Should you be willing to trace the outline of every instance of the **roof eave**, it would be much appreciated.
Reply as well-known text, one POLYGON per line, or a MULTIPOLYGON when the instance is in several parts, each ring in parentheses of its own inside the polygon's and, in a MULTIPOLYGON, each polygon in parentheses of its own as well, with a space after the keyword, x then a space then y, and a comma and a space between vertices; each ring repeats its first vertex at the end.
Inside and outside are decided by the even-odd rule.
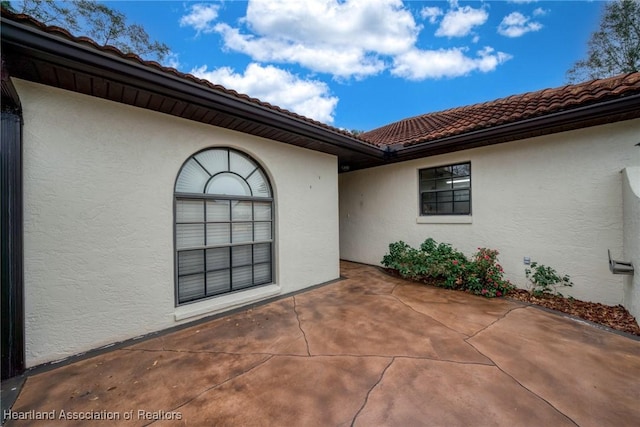
POLYGON ((52 65, 69 68, 90 75, 94 75, 134 87, 224 113, 239 119, 248 121, 293 134, 302 138, 314 140, 314 151, 335 152, 325 146, 347 150, 376 159, 382 157, 382 151, 377 147, 311 122, 205 86, 196 82, 129 60, 39 30, 32 27, 2 17, 2 51, 13 50, 46 61, 52 65))
POLYGON ((2 57, 0 66, 1 94, 1 108, 3 112, 8 111, 21 115, 22 108, 20 98, 6 68, 4 57, 2 57))
MULTIPOLYGON (((170 70, 146 64, 79 42, 6 18, 2 16, 2 52, 13 58, 27 58, 61 71, 88 75, 125 87, 154 94, 163 100, 175 101, 220 114, 234 120, 235 124, 213 122, 209 124, 260 136, 274 133, 274 137, 264 136, 285 143, 338 156, 340 171, 363 169, 390 163, 512 141, 606 123, 640 117, 640 94, 633 94, 515 122, 421 143, 377 147, 362 141, 336 129, 291 113, 213 88, 200 81, 176 74, 170 70)), ((70 90, 74 89, 64 87, 64 83, 47 81, 48 76, 28 76, 29 72, 20 70, 17 64, 10 75, 70 90)), ((130 103, 135 106, 186 118, 178 113, 163 111, 162 107, 143 107, 130 103)), ((10 79, 3 79, 3 90, 12 88, 10 79)), ((91 95, 126 103, 122 101, 91 93, 91 95)), ((75 91, 82 93, 81 89, 75 86, 75 91)))
POLYGON ((474 148, 492 145, 560 132, 636 118, 640 118, 640 94, 631 95, 572 109, 565 110, 533 118, 444 138, 429 142, 401 146, 396 144, 391 151, 389 161, 396 162, 474 148))

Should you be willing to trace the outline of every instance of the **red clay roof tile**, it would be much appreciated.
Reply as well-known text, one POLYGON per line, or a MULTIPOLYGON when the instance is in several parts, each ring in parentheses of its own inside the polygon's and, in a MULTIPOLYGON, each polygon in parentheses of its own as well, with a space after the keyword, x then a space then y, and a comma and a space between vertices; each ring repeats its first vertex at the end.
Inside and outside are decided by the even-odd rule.
POLYGON ((73 42, 91 47, 105 53, 155 69, 198 84, 267 109, 273 110, 341 134, 347 135, 367 145, 374 145, 382 148, 393 145, 411 146, 494 127, 516 123, 525 120, 555 113, 634 94, 640 93, 640 72, 628 74, 566 86, 521 94, 478 104, 450 109, 405 119, 356 136, 347 131, 330 126, 249 96, 171 68, 163 66, 156 62, 144 60, 136 54, 123 52, 112 46, 101 46, 90 38, 84 37, 76 37, 63 28, 45 25, 27 15, 19 15, 2 8, 2 15, 14 21, 33 26, 49 34, 67 39, 73 42))
POLYGON ((516 95, 488 102, 431 113, 402 120, 362 134, 362 137, 379 146, 399 144, 406 146, 416 145, 497 126, 509 124, 524 120, 584 106, 628 95, 640 93, 640 71, 604 79, 595 80, 573 85, 516 95))

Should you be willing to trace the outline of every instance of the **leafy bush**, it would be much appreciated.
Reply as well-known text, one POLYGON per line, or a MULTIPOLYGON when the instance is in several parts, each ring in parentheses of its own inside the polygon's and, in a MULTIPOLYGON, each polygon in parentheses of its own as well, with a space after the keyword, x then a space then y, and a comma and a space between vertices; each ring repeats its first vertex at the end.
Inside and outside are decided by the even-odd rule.
POLYGON ((469 262, 464 254, 452 248, 451 245, 443 243, 437 244, 434 239, 430 238, 420 245, 420 252, 424 254, 424 269, 422 270, 426 276, 435 279, 439 279, 446 280, 451 277, 454 272, 456 266, 462 266, 469 262))
POLYGON ((397 271, 402 277, 413 280, 423 281, 428 280, 436 285, 451 289, 458 289, 479 295, 490 297, 502 296, 508 292, 513 286, 503 278, 503 270, 497 261, 498 251, 480 248, 471 261, 461 252, 455 249, 449 244, 442 243, 438 244, 434 239, 428 238, 416 249, 401 241, 389 245, 389 253, 383 257, 382 263, 385 267, 397 271))
POLYGON ((397 271, 402 277, 414 280, 435 279, 446 281, 451 274, 451 266, 457 264, 464 264, 468 262, 464 254, 453 249, 450 245, 442 243, 438 245, 434 240, 430 238, 424 241, 418 250, 401 241, 389 245, 389 254, 383 257, 382 264, 386 267, 397 271))
POLYGON ((557 291, 557 287, 569 287, 573 286, 573 283, 568 275, 561 276, 552 268, 535 262, 531 262, 530 267, 525 269, 526 278, 531 282, 531 291, 535 296, 540 296, 545 294, 563 296, 561 293, 557 291))
POLYGON ((420 264, 418 257, 418 251, 410 247, 409 245, 402 241, 398 241, 389 245, 389 253, 383 257, 382 264, 388 268, 395 270, 403 277, 415 279, 414 265, 420 264))
POLYGON ((467 289, 474 294, 481 295, 488 297, 499 297, 504 295, 510 291, 513 287, 511 283, 503 277, 504 271, 497 259, 499 252, 496 250, 485 248, 478 248, 478 252, 474 256, 471 265, 471 273, 467 280, 467 289))

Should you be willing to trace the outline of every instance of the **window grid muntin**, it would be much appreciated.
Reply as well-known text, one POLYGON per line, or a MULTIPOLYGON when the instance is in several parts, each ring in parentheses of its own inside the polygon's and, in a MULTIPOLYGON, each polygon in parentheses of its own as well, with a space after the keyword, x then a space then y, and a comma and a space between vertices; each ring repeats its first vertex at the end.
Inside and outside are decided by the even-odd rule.
MULTIPOLYGON (((273 219, 274 215, 272 191, 266 175, 258 165, 249 157, 241 153, 233 152, 256 166, 250 170, 246 177, 236 174, 246 181, 250 177, 258 171, 263 180, 262 185, 269 197, 207 194, 206 191, 209 181, 204 185, 203 193, 175 193, 175 207, 176 215, 175 228, 181 225, 189 224, 202 225, 204 229, 203 237, 204 241, 204 246, 182 247, 178 248, 178 239, 176 235, 176 253, 175 257, 176 279, 176 304, 179 305, 204 299, 223 294, 271 283, 273 279, 273 256, 274 228, 273 219), (203 220, 199 221, 188 220, 178 221, 177 213, 180 202, 202 200, 203 220), (190 251, 201 252, 203 271, 192 272, 181 274, 179 267, 179 258, 181 253, 190 251), (230 243, 213 243, 208 241, 208 232, 206 227, 210 224, 228 224, 230 235, 230 243), (180 297, 180 282, 191 276, 203 277, 201 294, 194 296, 180 297), (210 201, 228 201, 228 220, 209 219, 207 210, 210 201), (228 267, 214 268, 208 264, 207 255, 208 251, 227 247, 228 267), (209 279, 210 273, 228 272, 228 289, 224 291, 209 291, 209 279), (251 224, 251 241, 233 242, 233 224, 244 224, 251 224), (250 264, 244 263, 240 265, 233 266, 233 247, 249 247, 250 264), (234 219, 233 212, 234 203, 250 202, 251 219, 242 218, 238 220, 234 219), (238 288, 234 288, 234 268, 238 274, 247 267, 251 268, 250 282, 244 281, 240 283, 238 288), (256 224, 269 224, 270 239, 256 240, 256 224), (269 257, 267 261, 255 262, 256 247, 262 247, 267 244, 269 257), (261 207, 261 217, 256 220, 256 204, 261 207), (265 267, 269 272, 268 277, 264 275, 265 267), (264 214, 268 209, 268 219, 264 214), (260 275, 257 279, 256 274, 260 275)), ((225 171, 221 171, 211 174, 195 157, 202 152, 191 157, 185 164, 194 159, 201 168, 211 177, 225 171)), ((227 167, 231 165, 230 155, 231 149, 225 149, 227 153, 227 167)), ((252 186, 247 183, 250 192, 254 195, 252 186)))
MULTIPOLYGON (((178 297, 178 303, 181 304, 198 300, 217 295, 256 286, 272 282, 273 246, 273 219, 269 221, 262 220, 256 221, 255 219, 251 221, 244 220, 240 221, 235 221, 233 219, 226 221, 176 222, 176 226, 184 224, 192 224, 201 225, 205 227, 209 224, 239 224, 248 223, 252 224, 252 232, 254 233, 251 241, 233 242, 233 228, 231 231, 231 243, 227 244, 217 243, 211 243, 207 241, 208 236, 206 230, 204 233, 204 246, 198 246, 182 247, 176 251, 178 259, 181 253, 188 252, 199 252, 202 257, 202 270, 181 274, 179 263, 177 264, 177 275, 178 279, 190 276, 200 276, 204 275, 202 295, 186 299, 178 297), (224 292, 208 293, 208 278, 207 273, 218 272, 221 271, 229 271, 230 280, 228 290, 224 292), (228 252, 229 262, 228 266, 220 268, 211 268, 207 255, 207 250, 227 248, 228 252), (243 282, 241 287, 234 289, 234 269, 237 272, 246 267, 252 267, 251 281, 251 285, 248 285, 243 282), (272 239, 255 240, 255 223, 270 223, 272 239), (270 255, 270 259, 265 262, 255 262, 254 258, 256 246, 261 246, 268 245, 270 255), (248 251, 250 259, 242 263, 233 263, 234 248, 240 248, 245 247, 251 248, 248 251), (267 280, 255 281, 255 270, 267 264, 271 273, 271 280, 267 280)), ((190 199, 178 197, 177 202, 190 199)), ((271 219, 273 216, 273 209, 271 204, 271 219)), ((206 202, 203 208, 206 212, 206 202)), ((254 210, 252 201, 252 211, 254 210)))
MULTIPOLYGON (((273 209, 271 204, 271 220, 259 219, 255 220, 255 213, 254 202, 252 202, 252 220, 240 219, 242 220, 235 220, 232 218, 229 220, 207 220, 206 215, 206 203, 204 204, 205 216, 204 221, 185 221, 175 222, 176 227, 183 225, 202 225, 204 228, 204 245, 188 246, 179 248, 178 251, 182 251, 215 248, 221 247, 240 246, 250 244, 264 243, 273 242, 273 209), (227 224, 231 225, 236 224, 252 224, 252 239, 248 241, 235 242, 233 236, 233 228, 230 227, 230 243, 214 243, 212 244, 207 241, 208 235, 206 226, 213 224, 227 224), (256 240, 255 235, 256 228, 254 224, 270 224, 271 234, 271 238, 256 240)), ((176 206, 182 201, 190 201, 192 199, 180 196, 176 196, 176 206)), ((218 198, 214 196, 209 199, 216 201, 218 198)), ((264 203, 264 201, 260 200, 258 203, 264 203)))
POLYGON ((418 173, 419 183, 420 202, 419 212, 421 216, 454 215, 471 215, 472 206, 471 203, 471 162, 464 162, 449 165, 420 169, 418 173), (461 212, 456 212, 456 207, 461 208, 461 212), (434 208, 431 210, 427 209, 430 207, 434 208), (451 209, 444 209, 449 206, 451 209))

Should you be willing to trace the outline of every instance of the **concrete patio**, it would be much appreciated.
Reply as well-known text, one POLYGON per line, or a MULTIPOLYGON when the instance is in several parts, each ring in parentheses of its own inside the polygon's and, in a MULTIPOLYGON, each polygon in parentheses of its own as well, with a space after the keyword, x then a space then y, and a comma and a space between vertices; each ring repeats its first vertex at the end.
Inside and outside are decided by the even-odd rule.
POLYGON ((138 425, 301 426, 488 426, 640 426, 640 342, 539 308, 501 299, 490 300, 461 293, 423 286, 390 277, 374 267, 342 262, 344 280, 122 348, 29 377, 13 407, 14 414, 53 414, 55 421, 13 420, 7 425, 138 425), (89 416, 113 419, 95 421, 60 419, 89 416))

